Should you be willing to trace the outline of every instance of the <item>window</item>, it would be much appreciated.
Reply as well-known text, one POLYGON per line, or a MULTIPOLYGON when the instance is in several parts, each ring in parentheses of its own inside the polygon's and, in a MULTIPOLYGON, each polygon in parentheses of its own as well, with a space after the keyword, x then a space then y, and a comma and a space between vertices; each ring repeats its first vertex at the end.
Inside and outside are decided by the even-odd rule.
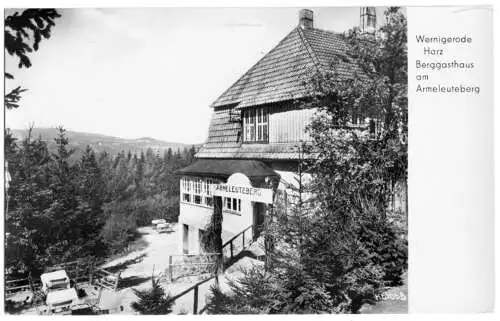
POLYGON ((241 199, 231 198, 224 198, 223 201, 223 209, 228 211, 237 212, 241 212, 241 199))
POLYGON ((196 204, 209 207, 213 207, 212 188, 214 184, 218 183, 213 178, 191 177, 186 176, 181 178, 180 182, 181 192, 181 198, 182 202, 196 204))
POLYGON ((244 142, 268 142, 268 133, 269 129, 268 122, 268 109, 265 107, 258 108, 245 109, 243 112, 243 124, 244 142))
POLYGON ((202 199, 201 195, 202 191, 202 179, 200 178, 194 178, 193 181, 193 187, 194 193, 193 202, 196 204, 200 204, 202 203, 202 199))
POLYGON ((204 193, 207 195, 212 196, 211 191, 213 184, 214 184, 212 179, 210 178, 206 178, 204 182, 204 193))

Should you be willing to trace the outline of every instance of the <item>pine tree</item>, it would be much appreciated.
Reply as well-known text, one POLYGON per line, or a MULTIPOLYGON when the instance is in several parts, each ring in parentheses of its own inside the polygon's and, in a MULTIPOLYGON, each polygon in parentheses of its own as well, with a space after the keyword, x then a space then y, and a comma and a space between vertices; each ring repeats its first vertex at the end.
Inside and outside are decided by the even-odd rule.
POLYGON ((172 306, 174 302, 170 300, 170 295, 166 295, 157 278, 152 277, 152 285, 151 289, 145 290, 139 290, 133 289, 134 294, 138 297, 138 300, 132 303, 131 306, 133 309, 141 314, 150 315, 163 315, 168 314, 172 312, 172 306))

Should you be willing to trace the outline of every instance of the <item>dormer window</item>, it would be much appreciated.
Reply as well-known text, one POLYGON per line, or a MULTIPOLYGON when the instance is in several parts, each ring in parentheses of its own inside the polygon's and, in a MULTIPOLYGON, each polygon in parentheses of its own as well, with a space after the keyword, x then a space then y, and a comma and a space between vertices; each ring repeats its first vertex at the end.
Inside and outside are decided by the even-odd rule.
POLYGON ((252 108, 243 110, 243 130, 244 136, 242 141, 247 142, 268 143, 268 134, 269 130, 268 121, 268 107, 260 107, 258 108, 252 108))

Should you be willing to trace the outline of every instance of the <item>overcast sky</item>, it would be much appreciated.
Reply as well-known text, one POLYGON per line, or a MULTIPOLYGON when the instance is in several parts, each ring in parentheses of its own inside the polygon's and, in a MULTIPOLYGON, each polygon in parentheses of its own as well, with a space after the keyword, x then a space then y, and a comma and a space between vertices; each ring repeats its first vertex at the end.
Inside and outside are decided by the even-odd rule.
MULTIPOLYGON (((32 122, 37 127, 51 127, 63 125, 66 129, 128 138, 151 137, 168 141, 188 143, 201 143, 206 139, 211 113, 210 104, 298 24, 298 8, 144 8, 114 9, 63 9, 49 40, 41 43, 39 51, 30 56, 33 64, 32 68, 19 70, 16 59, 6 56, 6 70, 14 75, 16 79, 7 81, 7 89, 20 85, 30 90, 23 94, 20 109, 6 111, 6 125, 11 128, 25 128, 32 122)), ((359 24, 359 8, 313 8, 315 27, 341 32, 359 24)), ((383 8, 377 8, 377 21, 383 23, 383 8)))

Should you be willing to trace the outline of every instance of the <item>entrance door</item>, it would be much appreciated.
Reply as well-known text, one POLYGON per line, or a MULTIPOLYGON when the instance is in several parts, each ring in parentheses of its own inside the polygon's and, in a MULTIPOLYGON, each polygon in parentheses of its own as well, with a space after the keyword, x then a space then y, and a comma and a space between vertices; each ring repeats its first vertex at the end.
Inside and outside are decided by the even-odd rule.
POLYGON ((259 237, 263 227, 265 216, 266 206, 264 203, 260 203, 254 202, 253 205, 253 212, 254 240, 258 238, 259 237))
POLYGON ((184 254, 188 254, 189 252, 189 241, 188 243, 189 237, 189 227, 187 224, 183 224, 183 252, 184 254))
POLYGON ((205 245, 207 232, 205 230, 199 229, 199 250, 200 254, 202 254, 207 252, 206 243, 205 245))

